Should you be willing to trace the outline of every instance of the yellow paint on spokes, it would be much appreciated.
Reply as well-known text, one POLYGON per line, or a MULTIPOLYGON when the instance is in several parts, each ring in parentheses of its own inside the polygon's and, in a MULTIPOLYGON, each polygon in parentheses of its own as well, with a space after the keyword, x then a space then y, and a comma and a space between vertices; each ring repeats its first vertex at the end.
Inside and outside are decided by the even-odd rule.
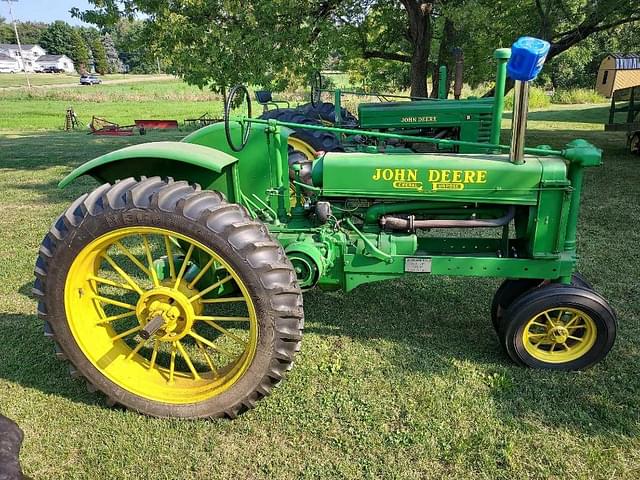
POLYGON ((258 330, 255 306, 243 281, 225 260, 210 248, 184 235, 163 228, 138 226, 119 229, 105 234, 86 245, 73 261, 66 278, 64 298, 67 321, 75 341, 88 360, 109 380, 129 392, 149 400, 173 404, 190 404, 205 401, 223 393, 241 378, 254 360, 258 342, 258 330), (188 251, 183 264, 187 264, 189 252, 197 249, 215 260, 216 269, 226 269, 227 277, 199 291, 192 286, 185 288, 185 281, 181 277, 187 268, 175 268, 174 261, 176 240, 188 251), (128 273, 106 254, 109 247, 121 248, 124 237, 139 237, 141 246, 146 254, 146 262, 130 260, 146 274, 152 287, 145 289, 128 273), (204 321, 219 332, 245 345, 243 351, 223 365, 214 364, 209 353, 226 351, 209 339, 194 331, 193 326, 197 321, 204 321), (146 235, 154 235, 164 237, 172 272, 177 281, 159 281, 153 268, 153 260, 146 235), (133 349, 124 339, 130 339, 145 326, 150 319, 149 307, 153 304, 160 314, 166 315, 168 327, 147 341, 140 341, 133 349), (204 303, 222 303, 227 302, 245 302, 249 317, 211 317, 201 315, 204 303), (96 286, 101 283, 137 294, 139 299, 135 305, 100 295, 96 286), (222 297, 213 301, 204 296, 230 280, 234 280, 243 296, 222 297), (197 370, 182 342, 187 336, 191 337, 209 367, 197 370), (248 339, 242 339, 219 324, 224 321, 249 322, 248 339), (99 277, 100 266, 105 259, 121 277, 122 283, 99 277), (171 350, 169 367, 158 365, 158 349, 161 342, 170 342, 171 350), (117 332, 113 324, 124 318, 136 319, 138 325, 124 332, 117 332), (121 314, 107 317, 104 308, 108 303, 124 310, 121 314), (188 368, 181 370, 176 364, 176 357, 181 357, 188 368), (147 347, 147 356, 140 354, 143 346, 147 347))
POLYGON ((581 310, 568 308, 554 308, 546 310, 531 318, 523 330, 522 341, 527 352, 536 359, 543 362, 559 364, 571 362, 585 355, 594 346, 597 335, 597 326, 591 317, 581 310))

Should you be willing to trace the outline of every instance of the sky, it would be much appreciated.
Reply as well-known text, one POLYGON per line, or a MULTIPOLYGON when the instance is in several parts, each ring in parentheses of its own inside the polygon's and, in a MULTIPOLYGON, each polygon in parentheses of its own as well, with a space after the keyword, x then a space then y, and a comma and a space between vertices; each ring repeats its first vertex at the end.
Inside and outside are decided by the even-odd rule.
MULTIPOLYGON (((62 20, 74 25, 87 25, 76 19, 71 17, 69 10, 73 7, 77 7, 81 10, 88 9, 90 5, 87 0, 19 0, 11 3, 13 14, 16 20, 23 21, 40 21, 49 23, 56 20, 62 20)), ((9 14, 8 5, 4 0, 0 0, 0 16, 10 19, 9 14)))

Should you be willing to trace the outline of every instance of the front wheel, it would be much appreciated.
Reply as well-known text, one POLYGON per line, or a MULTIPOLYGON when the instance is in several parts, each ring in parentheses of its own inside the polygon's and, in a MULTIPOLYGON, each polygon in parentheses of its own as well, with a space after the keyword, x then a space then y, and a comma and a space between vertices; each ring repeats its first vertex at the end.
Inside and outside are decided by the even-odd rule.
POLYGON ((560 370, 582 370, 602 360, 610 350, 616 337, 617 323, 616 316, 613 310, 601 296, 592 290, 582 287, 551 284, 524 293, 507 308, 500 329, 500 337, 507 352, 514 361, 529 367, 560 370))
POLYGON ((152 416, 187 418, 237 416, 269 393, 291 367, 301 339, 303 322, 302 297, 294 271, 281 246, 270 237, 265 226, 251 219, 243 207, 227 203, 221 195, 181 182, 165 181, 156 177, 137 181, 130 177, 113 185, 106 184, 76 200, 56 222, 43 241, 36 265, 34 293, 39 297, 38 312, 47 333, 55 339, 58 357, 69 360, 76 376, 84 377, 92 388, 105 393, 110 401, 152 416))

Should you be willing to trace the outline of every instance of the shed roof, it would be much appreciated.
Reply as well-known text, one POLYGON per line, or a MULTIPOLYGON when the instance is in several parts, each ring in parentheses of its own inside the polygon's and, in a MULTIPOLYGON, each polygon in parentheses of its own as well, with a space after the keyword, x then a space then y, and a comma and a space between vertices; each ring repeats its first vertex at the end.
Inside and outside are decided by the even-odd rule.
POLYGON ((609 54, 615 59, 615 66, 616 70, 633 70, 640 69, 640 54, 630 54, 614 53, 609 54))

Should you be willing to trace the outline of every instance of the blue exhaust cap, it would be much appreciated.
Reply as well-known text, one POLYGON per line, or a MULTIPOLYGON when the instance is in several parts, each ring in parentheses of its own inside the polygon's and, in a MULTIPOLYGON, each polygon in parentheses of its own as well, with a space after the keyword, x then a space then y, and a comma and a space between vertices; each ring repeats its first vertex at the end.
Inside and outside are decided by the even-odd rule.
POLYGON ((526 36, 520 38, 512 45, 510 58, 507 65, 508 76, 515 80, 528 81, 535 79, 541 71, 550 48, 550 43, 544 40, 526 36))

